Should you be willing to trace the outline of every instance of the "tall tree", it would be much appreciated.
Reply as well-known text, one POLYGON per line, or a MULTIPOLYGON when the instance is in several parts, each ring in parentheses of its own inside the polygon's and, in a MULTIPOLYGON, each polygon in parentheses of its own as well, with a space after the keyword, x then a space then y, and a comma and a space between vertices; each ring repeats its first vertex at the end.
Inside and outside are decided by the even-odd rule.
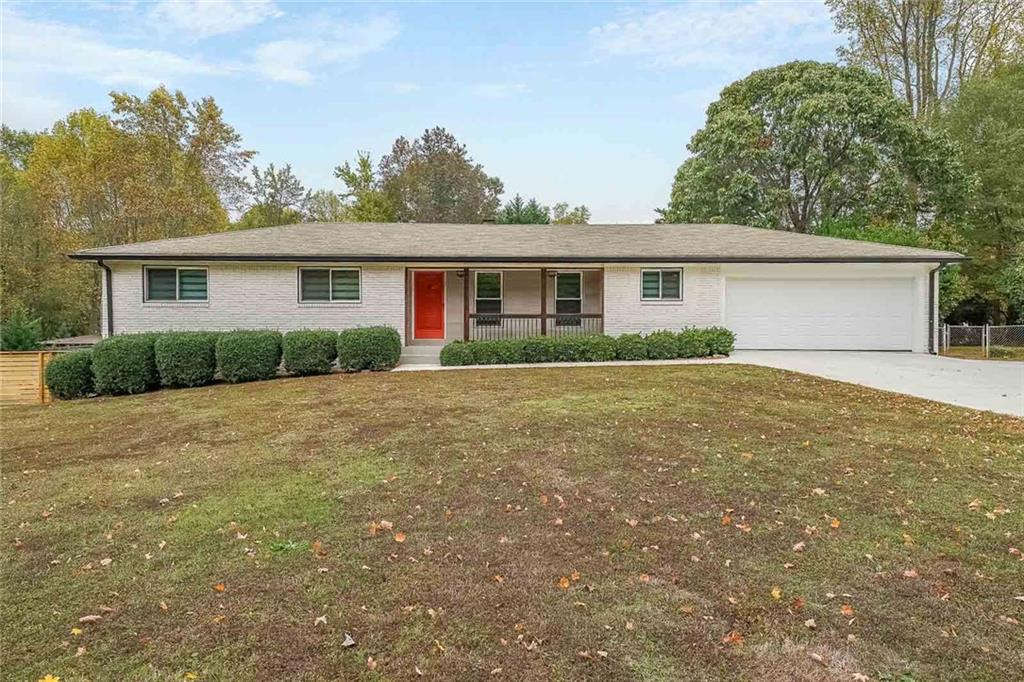
POLYGON ((253 166, 252 171, 253 180, 252 185, 253 204, 233 227, 246 229, 290 224, 304 221, 305 208, 310 195, 299 179, 294 175, 289 163, 278 170, 272 163, 262 172, 257 166, 253 166))
POLYGON ((237 133, 225 122, 212 98, 191 103, 182 95, 159 88, 144 99, 112 92, 113 115, 102 115, 90 109, 79 110, 56 122, 48 133, 35 135, 5 129, 0 132, 0 212, 0 304, 6 309, 22 306, 32 316, 41 317, 46 335, 83 332, 96 327, 98 294, 95 268, 68 261, 64 254, 81 248, 226 230, 229 218, 222 201, 242 181, 238 173, 252 154, 241 149, 237 133))
POLYGON ((975 306, 984 310, 985 321, 999 323, 1009 319, 1024 319, 1024 292, 1019 288, 1024 240, 1024 64, 999 68, 989 77, 977 78, 964 85, 959 95, 939 117, 937 123, 959 144, 965 168, 975 177, 962 231, 970 261, 962 266, 975 288, 975 306))
POLYGON ((347 219, 356 222, 391 222, 395 220, 395 211, 376 177, 370 155, 366 152, 358 152, 356 162, 354 166, 347 162, 335 168, 335 176, 343 181, 348 190, 341 195, 346 202, 347 219))
POLYGON ((111 92, 116 126, 150 148, 150 155, 164 160, 163 176, 156 179, 165 183, 172 175, 174 170, 170 166, 179 156, 199 169, 206 182, 214 191, 224 206, 230 209, 242 208, 247 197, 248 187, 242 174, 256 152, 241 148, 241 136, 223 120, 223 112, 210 96, 191 103, 181 91, 170 92, 165 86, 159 86, 143 98, 125 93, 111 92))
POLYGON ((839 52, 849 63, 863 66, 881 75, 917 116, 932 114, 970 78, 987 74, 1000 64, 1021 56, 1024 49, 1024 4, 1019 0, 827 0, 837 29, 849 35, 849 44, 839 52))
POLYGON ((411 142, 402 136, 394 142, 391 152, 382 158, 379 165, 380 186, 394 210, 397 221, 464 223, 476 223, 495 219, 503 189, 502 181, 487 175, 480 164, 474 163, 467 150, 451 133, 439 126, 425 131, 422 136, 411 142))
POLYGON ((306 201, 306 210, 305 219, 312 222, 343 222, 349 220, 349 209, 338 194, 329 190, 322 189, 311 192, 306 201))
POLYGON ((859 68, 812 62, 795 62, 757 72, 724 88, 719 100, 710 105, 705 126, 695 134, 687 148, 695 155, 683 163, 676 175, 668 207, 660 212, 666 222, 735 222, 808 233, 835 219, 870 216, 908 225, 953 214, 959 207, 968 183, 945 136, 931 133, 913 121, 906 106, 894 97, 881 79, 859 68))
POLYGON ((540 204, 536 199, 532 198, 528 201, 525 200, 518 193, 504 205, 498 213, 496 222, 502 224, 547 224, 551 222, 550 209, 540 204))
POLYGON ((554 205, 552 209, 552 223, 557 224, 588 224, 590 219, 590 210, 584 205, 582 205, 570 208, 568 203, 564 202, 559 202, 554 205))

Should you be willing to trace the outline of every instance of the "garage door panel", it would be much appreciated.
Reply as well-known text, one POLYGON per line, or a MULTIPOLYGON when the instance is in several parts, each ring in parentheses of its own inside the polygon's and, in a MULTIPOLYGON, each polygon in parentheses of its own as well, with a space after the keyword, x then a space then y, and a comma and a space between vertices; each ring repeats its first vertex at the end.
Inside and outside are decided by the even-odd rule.
POLYGON ((847 280, 823 279, 735 279, 726 281, 726 326, 736 332, 738 349, 911 350, 912 344, 913 280, 904 278, 847 280))

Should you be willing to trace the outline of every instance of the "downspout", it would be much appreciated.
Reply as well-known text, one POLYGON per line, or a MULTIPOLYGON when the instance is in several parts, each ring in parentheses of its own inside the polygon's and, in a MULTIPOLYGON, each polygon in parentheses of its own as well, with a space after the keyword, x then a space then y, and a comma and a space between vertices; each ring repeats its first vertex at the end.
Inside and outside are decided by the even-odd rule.
POLYGON ((104 276, 104 282, 106 312, 106 320, 107 336, 114 336, 113 315, 112 276, 112 270, 101 258, 95 262, 105 271, 104 276))
POLYGON ((946 267, 947 263, 940 263, 937 267, 929 271, 929 285, 928 308, 929 329, 928 346, 928 352, 931 354, 937 354, 937 350, 935 346, 936 331, 935 307, 937 288, 938 274, 946 267))

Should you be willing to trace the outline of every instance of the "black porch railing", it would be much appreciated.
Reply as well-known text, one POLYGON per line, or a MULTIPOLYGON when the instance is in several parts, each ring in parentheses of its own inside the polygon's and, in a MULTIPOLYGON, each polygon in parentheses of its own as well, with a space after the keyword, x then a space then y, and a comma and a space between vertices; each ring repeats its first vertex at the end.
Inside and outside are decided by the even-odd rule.
POLYGON ((471 313, 467 317, 469 327, 467 336, 469 340, 490 340, 521 339, 544 335, 557 337, 587 334, 600 334, 603 330, 603 315, 598 313, 560 314, 493 314, 471 313))

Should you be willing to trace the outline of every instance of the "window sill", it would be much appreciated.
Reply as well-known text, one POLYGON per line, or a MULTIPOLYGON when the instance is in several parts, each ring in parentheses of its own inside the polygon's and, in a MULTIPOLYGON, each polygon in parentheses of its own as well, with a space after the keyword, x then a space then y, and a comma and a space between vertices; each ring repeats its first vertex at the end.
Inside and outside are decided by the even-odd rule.
POLYGON ((200 307, 209 307, 209 300, 183 301, 169 301, 150 300, 142 302, 144 307, 200 307))
POLYGON ((660 306, 676 306, 683 305, 686 303, 685 299, 679 299, 677 300, 641 300, 640 305, 660 306))
POLYGON ((299 301, 298 304, 301 307, 324 307, 347 306, 355 306, 362 305, 363 301, 299 301))

